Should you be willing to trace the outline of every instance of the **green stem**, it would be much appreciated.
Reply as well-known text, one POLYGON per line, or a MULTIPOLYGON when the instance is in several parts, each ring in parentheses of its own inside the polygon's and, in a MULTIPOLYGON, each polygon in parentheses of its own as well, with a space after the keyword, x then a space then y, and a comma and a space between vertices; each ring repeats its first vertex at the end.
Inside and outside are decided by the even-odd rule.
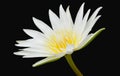
POLYGON ((79 70, 74 63, 74 62, 71 55, 65 55, 65 57, 68 63, 74 72, 77 76, 83 76, 81 72, 79 70))

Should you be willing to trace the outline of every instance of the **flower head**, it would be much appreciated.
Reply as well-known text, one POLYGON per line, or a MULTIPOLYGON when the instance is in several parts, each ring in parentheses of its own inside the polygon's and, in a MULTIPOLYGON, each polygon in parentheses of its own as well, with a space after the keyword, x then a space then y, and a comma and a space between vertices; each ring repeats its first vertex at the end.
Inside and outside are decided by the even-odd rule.
POLYGON ((28 29, 23 29, 23 31, 27 34, 33 38, 26 40, 18 40, 16 46, 25 47, 27 47, 28 48, 20 49, 22 51, 14 52, 15 55, 23 55, 23 58, 28 58, 43 57, 47 57, 44 59, 39 61, 34 64, 33 63, 33 67, 44 64, 45 63, 53 61, 58 59, 66 55, 67 54, 72 54, 73 52, 81 49, 90 43, 99 33, 105 29, 106 28, 101 28, 101 29, 94 33, 89 34, 89 33, 96 22, 101 16, 101 15, 96 16, 102 7, 97 8, 93 14, 92 14, 90 18, 88 18, 90 13, 90 8, 85 15, 83 15, 84 7, 84 3, 83 3, 80 8, 76 16, 76 18, 74 24, 69 10, 69 6, 66 10, 66 12, 63 8, 61 4, 59 10, 59 17, 54 13, 50 10, 49 11, 49 16, 52 27, 51 29, 47 24, 44 23, 44 22, 33 17, 33 20, 35 24, 42 32, 37 31, 28 29))

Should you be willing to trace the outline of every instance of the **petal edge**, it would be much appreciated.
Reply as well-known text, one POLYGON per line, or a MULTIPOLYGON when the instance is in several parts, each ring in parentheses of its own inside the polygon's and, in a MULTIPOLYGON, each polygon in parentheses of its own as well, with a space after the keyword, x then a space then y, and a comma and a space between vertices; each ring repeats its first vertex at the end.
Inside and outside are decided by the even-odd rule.
POLYGON ((95 35, 91 36, 91 37, 82 47, 80 46, 79 48, 79 46, 73 50, 80 50, 87 46, 89 43, 90 45, 90 41, 91 42, 104 30, 106 29, 104 28, 102 28, 100 29, 93 34, 95 35))
POLYGON ((32 67, 35 67, 40 66, 47 63, 53 62, 61 58, 59 57, 54 56, 52 57, 48 57, 41 60, 33 64, 32 67))

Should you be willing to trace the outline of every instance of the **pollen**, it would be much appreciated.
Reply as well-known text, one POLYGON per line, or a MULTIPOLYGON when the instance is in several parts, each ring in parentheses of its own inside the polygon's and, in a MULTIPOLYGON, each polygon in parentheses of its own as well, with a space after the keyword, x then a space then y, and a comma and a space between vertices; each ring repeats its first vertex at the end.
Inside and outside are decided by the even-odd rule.
POLYGON ((62 52, 65 52, 66 50, 67 45, 71 45, 71 44, 75 46, 76 47, 77 47, 79 42, 78 41, 77 36, 74 32, 73 34, 73 31, 59 31, 55 32, 55 34, 49 37, 51 38, 47 39, 50 41, 47 42, 48 48, 48 49, 52 51, 53 53, 58 54, 62 52))

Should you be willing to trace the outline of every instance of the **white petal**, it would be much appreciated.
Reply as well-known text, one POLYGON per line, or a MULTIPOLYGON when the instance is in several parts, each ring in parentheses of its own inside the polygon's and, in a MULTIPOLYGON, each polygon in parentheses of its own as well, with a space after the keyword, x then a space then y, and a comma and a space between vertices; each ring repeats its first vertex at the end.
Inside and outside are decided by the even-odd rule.
POLYGON ((49 16, 52 27, 54 30, 58 30, 60 26, 60 22, 61 24, 60 20, 57 15, 50 10, 49 11, 49 16))
POLYGON ((40 55, 24 55, 23 58, 33 58, 44 57, 50 57, 47 55, 42 55, 44 54, 40 55))
POLYGON ((97 8, 88 21, 88 24, 94 20, 98 13, 102 8, 103 7, 98 7, 100 8, 97 8))
POLYGON ((81 25, 82 20, 83 16, 84 4, 85 3, 83 3, 80 8, 76 16, 75 22, 75 26, 73 27, 77 28, 76 27, 81 25))
POLYGON ((37 27, 47 36, 51 35, 52 33, 53 35, 53 30, 46 24, 40 20, 37 19, 33 17, 33 20, 37 27))
POLYGON ((77 24, 74 30, 74 32, 75 30, 77 34, 81 35, 84 30, 85 27, 88 19, 88 17, 90 13, 90 8, 85 15, 81 23, 79 23, 81 24, 77 26, 77 24))
POLYGON ((101 7, 99 7, 99 9, 98 7, 89 19, 86 25, 85 30, 85 32, 88 28, 89 29, 86 34, 87 35, 90 31, 94 25, 96 21, 101 17, 96 15, 98 14, 98 12, 103 8, 101 7), (97 16, 97 17, 96 18, 96 16, 97 16))
POLYGON ((44 35, 45 37, 45 35, 40 32, 39 32, 35 30, 27 29, 23 29, 24 32, 30 36, 36 39, 45 39, 44 35))
POLYGON ((27 56, 31 57, 30 56, 34 58, 35 57, 45 57, 54 56, 52 54, 48 54, 36 52, 30 51, 17 51, 19 52, 14 52, 15 55, 20 55, 27 56))
POLYGON ((32 43, 35 44, 33 43, 37 44, 41 44, 42 42, 42 44, 47 40, 43 38, 44 39, 39 39, 41 38, 37 39, 33 39, 21 40, 17 40, 16 42, 20 44, 25 43, 32 43))
POLYGON ((82 24, 80 27, 81 28, 80 31, 81 29, 80 33, 82 33, 83 32, 88 19, 89 13, 90 15, 90 8, 85 15, 83 19, 82 24))
POLYGON ((83 37, 86 37, 88 34, 92 29, 92 28, 97 21, 101 16, 100 14, 99 16, 98 16, 89 24, 87 25, 90 25, 86 27, 83 33, 83 37))
POLYGON ((38 44, 33 43, 29 42, 22 42, 24 43, 15 44, 15 46, 22 47, 32 47, 30 46, 34 47, 37 47, 38 44))
POLYGON ((16 40, 17 43, 23 43, 21 42, 25 43, 23 42, 28 42, 34 39, 28 39, 26 40, 16 40))
POLYGON ((59 11, 61 23, 60 28, 61 28, 65 30, 71 30, 69 29, 73 27, 70 26, 69 20, 65 11, 62 6, 61 4, 59 10, 59 11))
POLYGON ((42 65, 46 63, 52 62, 57 60, 61 57, 52 56, 54 57, 49 57, 41 60, 32 65, 34 67, 36 67, 42 65))
POLYGON ((63 5, 60 5, 59 12, 61 21, 64 23, 66 23, 67 19, 67 17, 65 11, 62 6, 63 5))
POLYGON ((19 49, 21 50, 30 52, 34 52, 47 54, 53 54, 49 51, 47 49, 46 51, 44 47, 36 48, 30 47, 32 48, 19 49))
POLYGON ((73 50, 79 50, 85 47, 91 42, 93 42, 91 41, 95 39, 93 38, 95 38, 104 30, 106 29, 104 28, 102 28, 100 29, 93 34, 88 35, 79 45, 78 47, 73 50))
POLYGON ((92 38, 93 34, 90 34, 79 44, 78 49, 80 49, 92 38))
POLYGON ((68 5, 66 12, 68 20, 69 26, 72 27, 73 27, 73 22, 70 12, 69 7, 68 5))
POLYGON ((34 39, 30 39, 26 40, 21 40, 15 41, 19 44, 15 44, 16 46, 23 47, 38 47, 46 45, 45 44, 45 40, 44 39, 40 40, 34 39))

